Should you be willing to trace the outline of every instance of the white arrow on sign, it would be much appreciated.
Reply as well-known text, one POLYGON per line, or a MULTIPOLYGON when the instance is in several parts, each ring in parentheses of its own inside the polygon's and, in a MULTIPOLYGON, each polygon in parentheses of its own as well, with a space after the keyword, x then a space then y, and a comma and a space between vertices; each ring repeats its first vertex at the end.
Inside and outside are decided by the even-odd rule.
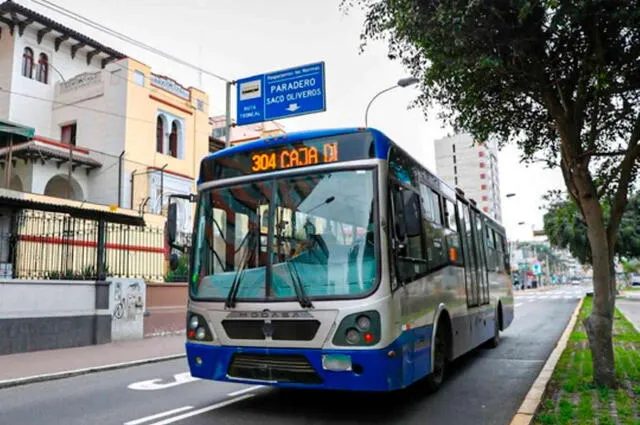
POLYGON ((291 112, 295 112, 296 110, 300 109, 299 105, 296 103, 292 103, 294 104, 291 104, 285 109, 291 112))
POLYGON ((186 372, 173 375, 174 380, 175 381, 171 382, 162 383, 162 379, 154 379, 133 383, 128 385, 128 389, 145 391, 160 390, 200 380, 200 378, 196 378, 191 376, 190 372, 186 372))

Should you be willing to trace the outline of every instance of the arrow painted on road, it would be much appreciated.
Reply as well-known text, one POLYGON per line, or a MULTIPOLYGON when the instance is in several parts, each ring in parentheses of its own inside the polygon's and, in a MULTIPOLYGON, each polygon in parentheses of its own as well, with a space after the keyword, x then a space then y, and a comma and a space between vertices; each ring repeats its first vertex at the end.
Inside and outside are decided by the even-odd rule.
POLYGON ((299 105, 296 103, 292 103, 294 104, 290 104, 286 109, 287 111, 294 112, 299 109, 300 109, 299 105))
POLYGON ((173 375, 174 381, 172 382, 168 382, 162 383, 162 379, 154 379, 132 383, 133 384, 128 385, 128 388, 134 390, 146 391, 161 390, 196 381, 200 380, 200 378, 196 378, 191 376, 190 372, 186 372, 173 375))

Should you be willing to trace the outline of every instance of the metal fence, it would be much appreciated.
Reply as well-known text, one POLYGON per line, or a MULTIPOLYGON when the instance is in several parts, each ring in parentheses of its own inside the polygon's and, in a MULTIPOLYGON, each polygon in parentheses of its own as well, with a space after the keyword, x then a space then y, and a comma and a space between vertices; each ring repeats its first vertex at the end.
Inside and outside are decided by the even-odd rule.
MULTIPOLYGON (((97 221, 72 217, 66 214, 27 210, 23 210, 18 213, 14 234, 0 244, 7 245, 12 253, 13 277, 20 279, 53 279, 92 280, 98 278, 98 260, 99 226, 97 221)), ((157 227, 142 227, 110 223, 105 223, 105 271, 107 277, 143 278, 149 280, 160 281, 164 279, 165 250, 164 243, 164 229, 157 227)))

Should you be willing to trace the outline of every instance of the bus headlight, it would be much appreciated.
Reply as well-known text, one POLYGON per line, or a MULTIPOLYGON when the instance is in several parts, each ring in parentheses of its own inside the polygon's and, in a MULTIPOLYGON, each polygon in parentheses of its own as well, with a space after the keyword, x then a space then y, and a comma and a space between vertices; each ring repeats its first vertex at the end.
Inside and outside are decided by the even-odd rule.
POLYGON ((196 339, 201 341, 205 339, 206 337, 206 331, 203 327, 199 327, 196 331, 196 339))
POLYGON ((362 315, 357 318, 357 319, 356 323, 359 329, 366 331, 371 327, 371 321, 367 316, 363 315, 362 315))
POLYGON ((191 316, 189 323, 189 327, 190 329, 194 329, 198 328, 199 323, 199 319, 198 315, 195 315, 195 314, 191 316))
POLYGON ((208 341, 214 341, 213 334, 209 328, 205 319, 199 314, 191 312, 188 312, 187 317, 187 340, 208 341))
POLYGON ((338 327, 332 341, 334 345, 343 346, 372 346, 379 342, 381 338, 381 325, 380 314, 374 310, 352 314, 344 318, 338 327))
POLYGON ((353 345, 357 344, 360 340, 360 334, 357 329, 352 328, 348 330, 347 330, 345 338, 347 343, 353 345))

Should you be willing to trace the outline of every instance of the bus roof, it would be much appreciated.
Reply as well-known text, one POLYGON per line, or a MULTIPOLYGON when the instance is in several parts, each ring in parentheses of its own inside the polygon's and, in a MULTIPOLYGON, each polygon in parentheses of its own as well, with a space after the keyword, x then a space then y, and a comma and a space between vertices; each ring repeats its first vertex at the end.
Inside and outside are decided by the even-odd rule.
MULTIPOLYGON (((404 149, 390 139, 381 131, 371 127, 346 127, 344 128, 339 128, 315 130, 309 130, 287 133, 280 135, 263 138, 253 141, 243 143, 223 149, 208 155, 201 161, 203 162, 209 159, 222 157, 239 153, 292 143, 311 139, 363 132, 369 132, 373 134, 376 154, 379 159, 388 159, 388 154, 390 146, 394 146, 400 150, 408 154, 404 149)), ((493 222, 494 226, 504 232, 504 227, 498 222, 471 202, 471 200, 459 192, 456 196, 461 196, 473 208, 486 218, 493 222)), ((446 186, 451 192, 455 193, 456 189, 432 172, 425 165, 420 164, 425 170, 434 176, 439 180, 441 185, 446 186)), ((198 184, 201 183, 201 175, 198 179, 198 184)))
POLYGON ((340 128, 292 132, 280 135, 263 138, 253 141, 243 143, 220 150, 211 154, 204 158, 205 159, 221 157, 238 153, 286 144, 310 139, 335 136, 345 134, 350 134, 360 132, 371 132, 374 136, 374 142, 376 146, 376 152, 380 153, 384 152, 385 155, 378 154, 379 158, 386 159, 386 153, 391 142, 391 140, 379 130, 373 128, 355 127, 349 127, 345 128, 340 128))

